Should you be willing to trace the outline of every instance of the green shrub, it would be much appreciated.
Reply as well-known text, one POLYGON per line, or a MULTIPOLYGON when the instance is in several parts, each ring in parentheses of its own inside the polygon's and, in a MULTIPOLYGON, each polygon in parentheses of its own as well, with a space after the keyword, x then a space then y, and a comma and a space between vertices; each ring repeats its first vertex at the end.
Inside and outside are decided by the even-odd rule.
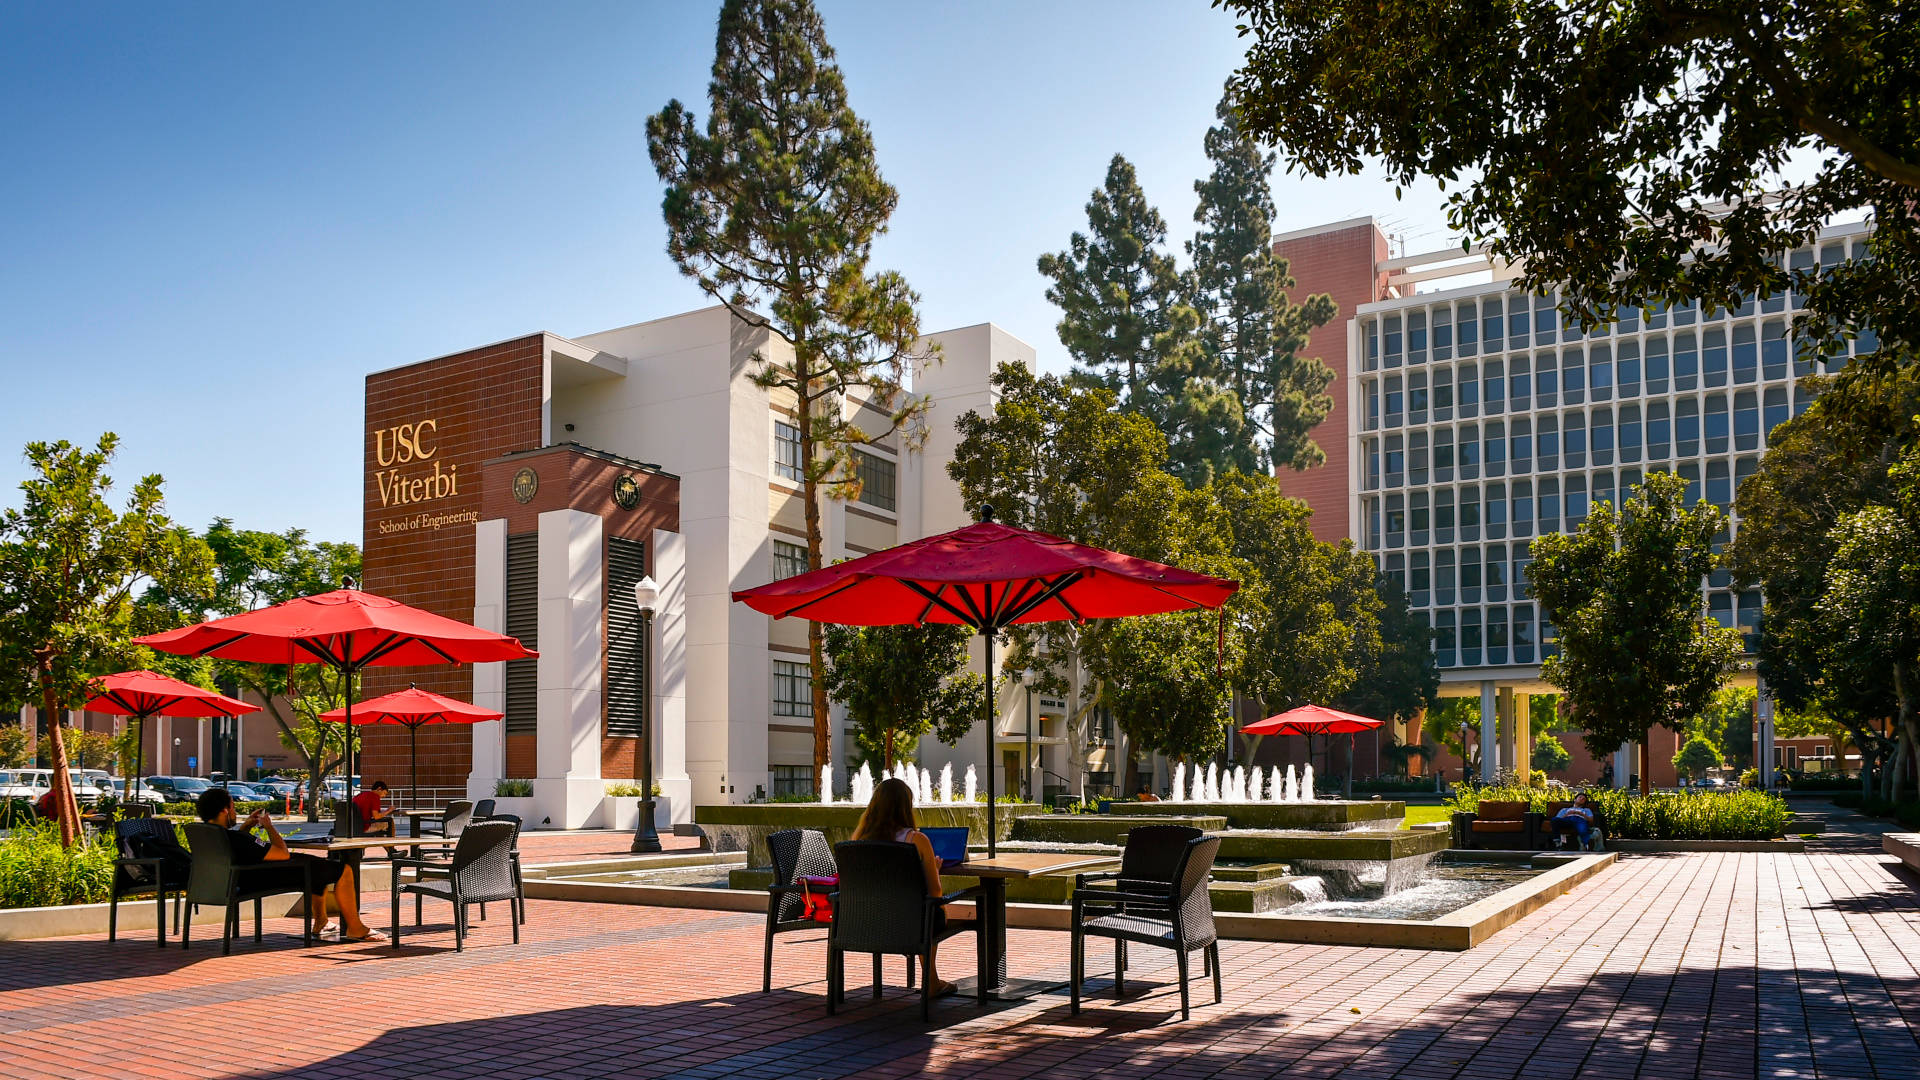
POLYGON ((533 782, 529 779, 500 779, 495 782, 495 797, 531 797, 533 793, 533 782))
POLYGON ((1382 794, 1413 793, 1431 794, 1435 789, 1435 783, 1431 777, 1404 780, 1392 779, 1356 780, 1351 789, 1356 793, 1378 793, 1382 794))
POLYGON ((1788 785, 1791 790, 1803 792, 1816 791, 1858 791, 1862 785, 1858 775, 1850 776, 1839 773, 1822 773, 1820 774, 1805 774, 1791 777, 1788 781, 1788 785))
MULTIPOLYGON (((236 814, 243 819, 257 809, 265 809, 277 815, 286 813, 286 800, 271 800, 269 801, 236 801, 234 805, 236 814)), ((192 801, 176 801, 162 804, 157 812, 167 816, 189 820, 198 820, 196 803, 192 801)))
POLYGON ((0 840, 0 908, 44 907, 100 902, 108 899, 112 876, 112 863, 117 854, 111 840, 100 836, 69 851, 61 846, 57 826, 52 821, 14 827, 10 835, 0 840))
MULTIPOLYGON (((625 781, 608 782, 605 787, 605 795, 612 797, 639 797, 642 793, 639 783, 625 781)), ((655 798, 660 797, 662 793, 660 785, 657 781, 653 784, 652 793, 655 798)))
MULTIPOLYGON (((1585 790, 1603 819, 1609 838, 1669 840, 1763 840, 1782 836, 1792 813, 1780 796, 1758 791, 1661 792, 1645 796, 1623 790, 1598 788, 1585 790)), ((1534 810, 1543 812, 1549 802, 1562 801, 1544 790, 1509 785, 1501 787, 1458 787, 1449 803, 1455 811, 1475 812, 1480 801, 1527 801, 1534 810)))
POLYGON ((1878 797, 1863 797, 1857 791, 1833 796, 1831 800, 1835 805, 1845 808, 1858 810, 1869 815, 1893 819, 1906 828, 1920 829, 1920 801, 1908 801, 1895 804, 1878 797))

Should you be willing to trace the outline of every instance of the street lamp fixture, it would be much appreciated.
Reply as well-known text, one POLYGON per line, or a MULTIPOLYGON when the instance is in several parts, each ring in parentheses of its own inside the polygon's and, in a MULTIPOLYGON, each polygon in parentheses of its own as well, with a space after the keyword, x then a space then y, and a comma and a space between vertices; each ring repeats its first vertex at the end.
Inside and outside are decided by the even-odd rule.
POLYGON ((1033 746, 1033 692, 1032 685, 1039 675, 1033 668, 1028 668, 1022 672, 1022 680, 1026 687, 1026 711, 1024 789, 1024 800, 1029 803, 1033 802, 1033 775, 1034 769, 1033 746))
POLYGON ((653 735, 651 688, 652 684, 652 627, 654 615, 658 607, 660 591, 658 585, 648 574, 634 585, 634 599, 641 619, 641 630, 637 647, 640 651, 642 717, 640 750, 641 756, 641 784, 642 794, 639 809, 639 823, 630 848, 631 853, 657 853, 663 850, 654 823, 652 743, 653 735))

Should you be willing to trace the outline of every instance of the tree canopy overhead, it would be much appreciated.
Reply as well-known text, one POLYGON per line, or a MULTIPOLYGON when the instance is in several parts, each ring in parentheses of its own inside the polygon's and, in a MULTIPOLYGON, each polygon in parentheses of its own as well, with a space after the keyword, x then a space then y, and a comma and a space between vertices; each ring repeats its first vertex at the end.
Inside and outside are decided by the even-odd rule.
POLYGON ((1252 46, 1229 88, 1249 132, 1279 144, 1292 166, 1315 176, 1357 172, 1372 157, 1402 186, 1429 175, 1454 188, 1448 205, 1453 228, 1523 268, 1523 284, 1538 289, 1565 288, 1565 303, 1585 320, 1650 298, 1695 299, 1720 308, 1791 285, 1810 299, 1798 332, 1825 350, 1865 326, 1877 329, 1886 355, 1909 360, 1920 337, 1920 307, 1910 303, 1920 271, 1920 25, 1900 0, 1639 0, 1546 4, 1514 0, 1449 0, 1331 5, 1315 0, 1214 0, 1236 14, 1252 46), (1806 244, 1830 218, 1862 208, 1874 212, 1871 257, 1826 268, 1781 266, 1778 255, 1806 244), (1785 168, 1794 154, 1819 157, 1804 183, 1785 184, 1785 168))
MULTIPOLYGON (((902 391, 910 363, 935 356, 920 340, 918 296, 898 272, 871 269, 871 251, 898 202, 897 192, 880 176, 870 127, 854 113, 820 17, 809 0, 728 0, 721 9, 705 129, 678 99, 646 121, 650 158, 666 189, 663 205, 670 255, 686 275, 743 321, 787 346, 791 356, 761 351, 755 378, 760 385, 790 395, 798 441, 797 481, 802 489, 810 570, 824 565, 820 497, 856 498, 861 488, 856 449, 897 433, 905 437, 927 403, 902 391), (877 409, 878 423, 856 422, 852 399, 877 409)), ((821 625, 810 621, 815 779, 829 758, 828 711, 821 625)))

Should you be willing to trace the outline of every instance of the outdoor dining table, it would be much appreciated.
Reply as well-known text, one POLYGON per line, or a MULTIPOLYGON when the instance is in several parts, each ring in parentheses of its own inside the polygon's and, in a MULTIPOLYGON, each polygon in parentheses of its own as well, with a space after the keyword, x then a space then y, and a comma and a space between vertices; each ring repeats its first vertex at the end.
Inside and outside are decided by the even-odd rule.
POLYGON ((983 891, 977 907, 985 953, 982 974, 973 990, 980 1000, 1021 1001, 1064 984, 1058 981, 1018 980, 1008 979, 1006 940, 1006 881, 1089 871, 1117 864, 1119 856, 1048 852, 1004 853, 990 858, 971 858, 943 872, 953 875, 979 878, 983 891))
MULTIPOLYGON (((421 827, 423 821, 439 820, 443 822, 448 812, 443 808, 421 808, 417 809, 396 809, 390 812, 395 817, 404 817, 408 819, 407 834, 410 838, 422 836, 421 827)), ((441 839, 436 834, 435 839, 441 839)))
POLYGON ((337 858, 349 863, 355 870, 356 898, 360 895, 362 879, 359 867, 366 851, 373 848, 438 846, 446 843, 442 837, 360 837, 346 838, 325 834, 311 837, 288 837, 285 842, 289 848, 324 855, 329 858, 337 858))

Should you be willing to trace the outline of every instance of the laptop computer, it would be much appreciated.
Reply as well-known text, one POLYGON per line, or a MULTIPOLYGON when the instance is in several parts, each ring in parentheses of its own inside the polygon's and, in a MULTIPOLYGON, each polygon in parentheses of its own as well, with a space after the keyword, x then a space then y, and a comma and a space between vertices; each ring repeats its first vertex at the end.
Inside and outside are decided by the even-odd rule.
POLYGON ((929 840, 936 856, 940 859, 942 869, 950 869, 966 861, 969 829, 965 827, 929 827, 920 830, 929 840))

